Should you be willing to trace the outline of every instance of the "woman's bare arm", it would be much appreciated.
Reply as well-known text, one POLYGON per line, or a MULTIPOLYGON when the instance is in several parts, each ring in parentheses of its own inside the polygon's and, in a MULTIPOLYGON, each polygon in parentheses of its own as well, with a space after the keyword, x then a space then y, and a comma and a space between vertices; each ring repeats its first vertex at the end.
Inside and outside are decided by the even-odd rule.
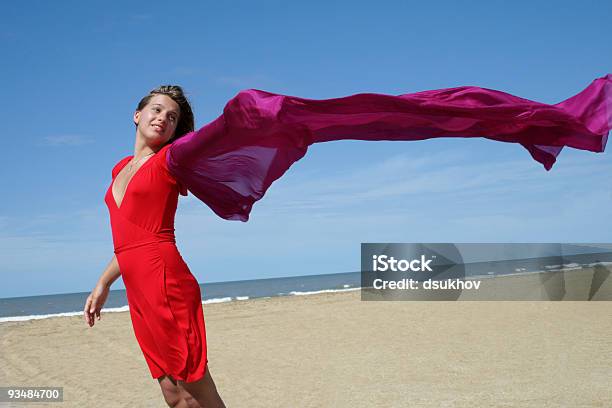
POLYGON ((109 294, 112 283, 121 275, 116 255, 114 255, 102 274, 93 290, 86 300, 84 310, 84 320, 90 327, 94 326, 96 316, 99 321, 101 318, 101 310, 109 294))
POLYGON ((114 281, 118 279, 121 274, 116 256, 114 255, 97 282, 105 286, 110 287, 114 281))

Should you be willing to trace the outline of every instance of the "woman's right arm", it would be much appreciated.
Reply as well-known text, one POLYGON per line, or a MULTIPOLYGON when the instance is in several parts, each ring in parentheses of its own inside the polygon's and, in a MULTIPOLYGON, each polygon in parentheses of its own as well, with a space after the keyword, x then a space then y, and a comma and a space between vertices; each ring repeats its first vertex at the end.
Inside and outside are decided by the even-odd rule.
POLYGON ((98 283, 110 287, 114 281, 118 279, 121 274, 116 256, 115 254, 98 280, 98 283))
POLYGON ((108 296, 112 284, 121 274, 116 256, 115 254, 102 274, 99 279, 95 287, 87 298, 84 309, 84 320, 91 328, 94 324, 96 316, 100 321, 101 317, 100 312, 108 296))

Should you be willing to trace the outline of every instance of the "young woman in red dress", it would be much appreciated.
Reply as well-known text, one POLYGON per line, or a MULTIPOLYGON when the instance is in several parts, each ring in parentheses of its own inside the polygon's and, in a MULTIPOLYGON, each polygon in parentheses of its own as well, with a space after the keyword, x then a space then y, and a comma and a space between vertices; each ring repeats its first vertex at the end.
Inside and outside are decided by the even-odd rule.
POLYGON ((184 135, 194 129, 194 120, 191 108, 180 86, 161 86, 142 99, 134 115, 136 134, 134 154, 119 161, 112 170, 112 181, 104 198, 109 209, 115 254, 85 303, 84 314, 88 326, 93 326, 107 297, 112 283, 121 275, 124 281, 134 332, 152 376, 158 380, 166 403, 172 407, 225 407, 208 369, 205 328, 199 284, 182 258, 175 244, 174 219, 179 194, 187 195, 186 190, 168 171, 166 157, 168 148, 176 135, 184 135))

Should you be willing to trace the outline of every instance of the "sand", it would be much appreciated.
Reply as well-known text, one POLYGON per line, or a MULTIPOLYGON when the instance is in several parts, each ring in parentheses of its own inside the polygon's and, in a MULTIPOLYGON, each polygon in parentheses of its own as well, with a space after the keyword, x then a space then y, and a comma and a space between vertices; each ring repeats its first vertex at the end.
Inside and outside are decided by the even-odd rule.
MULTIPOLYGON (((355 292, 259 299, 204 305, 209 349, 209 368, 228 407, 604 407, 612 407, 612 304, 608 302, 476 301, 440 302, 413 301, 366 302, 355 292)), ((128 312, 105 313, 92 329, 79 317, 64 317, 0 324, 0 386, 64 386, 64 403, 29 405, 39 407, 166 407, 157 381, 151 378, 132 331, 128 312)))

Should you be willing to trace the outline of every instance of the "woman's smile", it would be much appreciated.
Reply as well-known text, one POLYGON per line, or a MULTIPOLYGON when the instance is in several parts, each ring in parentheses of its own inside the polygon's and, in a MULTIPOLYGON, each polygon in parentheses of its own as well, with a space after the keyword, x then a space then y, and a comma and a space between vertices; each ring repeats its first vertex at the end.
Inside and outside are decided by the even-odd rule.
POLYGON ((161 133, 162 132, 165 130, 165 127, 161 125, 157 124, 153 124, 152 127, 157 131, 161 133))

